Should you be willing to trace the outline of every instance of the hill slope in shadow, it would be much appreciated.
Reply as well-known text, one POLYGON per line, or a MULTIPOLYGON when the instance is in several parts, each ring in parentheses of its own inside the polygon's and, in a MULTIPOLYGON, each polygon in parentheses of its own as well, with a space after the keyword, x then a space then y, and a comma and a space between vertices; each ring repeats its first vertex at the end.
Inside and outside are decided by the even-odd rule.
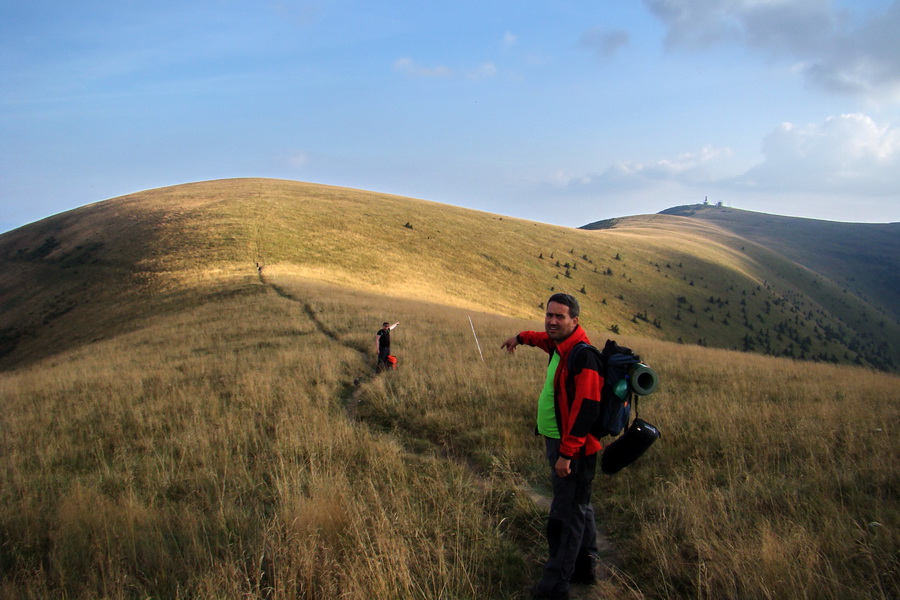
POLYGON ((704 205, 692 205, 672 208, 660 213, 689 217, 718 225, 740 236, 763 245, 832 280, 874 306, 878 307, 896 319, 900 318, 900 223, 848 223, 780 216, 730 208, 704 205))

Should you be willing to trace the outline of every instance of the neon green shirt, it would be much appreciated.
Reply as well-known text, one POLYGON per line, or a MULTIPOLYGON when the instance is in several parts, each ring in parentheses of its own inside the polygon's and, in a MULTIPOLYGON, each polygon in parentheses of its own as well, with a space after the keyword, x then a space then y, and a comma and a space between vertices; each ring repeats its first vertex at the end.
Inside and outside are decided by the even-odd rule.
POLYGON ((537 423, 537 429, 540 434, 550 438, 561 439, 556 417, 555 404, 555 393, 554 384, 555 376, 560 360, 560 356, 558 352, 554 351, 548 366, 545 383, 538 400, 537 423))

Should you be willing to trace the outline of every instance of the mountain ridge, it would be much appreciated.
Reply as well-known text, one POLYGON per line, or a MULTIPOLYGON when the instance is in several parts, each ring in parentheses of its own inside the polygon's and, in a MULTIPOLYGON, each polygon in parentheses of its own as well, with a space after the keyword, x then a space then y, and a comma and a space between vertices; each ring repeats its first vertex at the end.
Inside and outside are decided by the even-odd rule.
POLYGON ((895 318, 900 318, 900 258, 900 222, 884 223, 849 223, 776 215, 702 204, 673 207, 660 213, 694 218, 723 226, 736 234, 771 248, 787 256, 846 287, 867 301, 872 301, 895 318))
POLYGON ((888 370, 897 368, 897 319, 885 317, 883 306, 848 293, 821 273, 719 223, 689 216, 653 215, 626 217, 605 230, 571 229, 415 199, 317 184, 265 179, 237 179, 193 183, 142 192, 87 205, 0 235, 0 307, 0 369, 37 360, 65 347, 115 334, 141 311, 175 309, 178 290, 193 286, 215 294, 227 289, 249 294, 261 268, 269 279, 300 277, 387 295, 423 299, 452 306, 523 318, 540 316, 545 298, 555 291, 574 293, 584 306, 582 323, 594 330, 818 360, 864 364, 888 370))

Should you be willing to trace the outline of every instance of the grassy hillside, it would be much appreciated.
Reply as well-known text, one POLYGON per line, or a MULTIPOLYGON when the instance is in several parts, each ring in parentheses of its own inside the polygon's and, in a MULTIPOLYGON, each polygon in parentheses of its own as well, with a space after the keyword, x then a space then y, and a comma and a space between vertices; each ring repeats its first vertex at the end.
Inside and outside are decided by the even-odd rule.
POLYGON ((150 312, 177 309, 170 298, 183 286, 207 280, 210 294, 219 293, 214 282, 222 274, 256 274, 258 263, 270 281, 295 276, 367 291, 517 317, 533 315, 552 291, 568 291, 582 300, 586 326, 615 335, 637 335, 686 343, 896 369, 900 326, 827 279, 770 250, 716 226, 692 219, 663 216, 634 218, 612 230, 597 231, 573 230, 422 201, 348 189, 286 181, 248 179, 207 182, 159 189, 105 201, 52 217, 0 236, 0 366, 14 366, 133 328, 133 300, 150 312))
MULTIPOLYGON (((662 239, 678 250, 682 246, 668 236, 674 231, 688 235, 697 248, 690 253, 700 257, 699 248, 722 245, 741 257, 749 279, 726 272, 727 281, 717 274, 702 285, 711 291, 703 310, 712 321, 718 316, 719 327, 695 320, 713 331, 702 341, 717 346, 814 360, 874 365, 879 368, 896 370, 900 340, 900 322, 896 311, 900 273, 900 226, 833 223, 756 214, 724 208, 702 206, 677 208, 659 215, 628 217, 590 224, 583 228, 605 234, 640 232, 647 236, 662 239), (736 310, 721 310, 736 304, 740 305, 736 310), (736 334, 742 336, 737 344, 734 340, 736 334)), ((690 276, 703 280, 710 267, 702 262, 689 268, 690 276)))
POLYGON ((680 215, 719 225, 737 235, 760 244, 787 257, 845 288, 894 319, 900 318, 900 229, 900 223, 869 224, 865 223, 845 223, 787 217, 706 205, 689 205, 667 210, 660 214, 680 215))
MULTIPOLYGON (((255 273, 197 268, 149 283, 132 295, 121 285, 120 314, 131 314, 127 329, 100 321, 92 325, 103 337, 0 374, 0 549, 0 598, 173 598, 524 599, 544 557, 542 498, 546 473, 540 441, 532 435, 535 399, 547 360, 540 351, 523 347, 510 357, 498 345, 514 331, 541 326, 539 309, 523 320, 327 284, 280 271, 277 284, 255 273), (374 332, 386 317, 402 322, 393 339, 401 370, 374 376, 374 332), (467 318, 471 317, 486 355, 482 363, 467 318)), ((614 477, 599 477, 595 485, 596 512, 610 541, 603 558, 610 576, 594 588, 577 587, 577 598, 865 599, 898 597, 900 583, 895 554, 900 542, 897 465, 898 379, 895 375, 620 336, 661 373, 662 389, 641 403, 641 416, 659 426, 664 436, 639 462, 614 477)), ((58 328, 78 307, 53 321, 58 328)))

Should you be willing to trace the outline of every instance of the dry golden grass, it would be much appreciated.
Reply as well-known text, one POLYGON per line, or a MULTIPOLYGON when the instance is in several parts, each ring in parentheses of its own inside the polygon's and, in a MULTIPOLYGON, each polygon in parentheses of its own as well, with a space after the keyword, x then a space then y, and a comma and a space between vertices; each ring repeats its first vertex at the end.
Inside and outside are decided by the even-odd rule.
POLYGON ((716 351, 692 351, 690 361, 680 354, 657 353, 650 342, 644 345, 656 366, 668 375, 663 393, 649 401, 647 411, 666 433, 653 460, 630 474, 630 480, 614 478, 606 508, 617 513, 637 503, 630 530, 620 542, 635 575, 653 581, 652 597, 745 598, 889 598, 897 595, 900 578, 897 568, 898 530, 898 444, 893 434, 900 419, 898 378, 847 367, 832 367, 716 351))
MULTIPOLYGON (((392 438, 374 433, 348 419, 342 405, 354 377, 369 373, 362 353, 325 335, 305 311, 308 304, 284 299, 271 291, 203 305, 174 316, 153 319, 145 329, 3 378, 3 469, 4 595, 8 597, 236 597, 244 595, 321 598, 472 597, 491 596, 517 572, 503 568, 512 550, 498 535, 491 493, 471 484, 473 475, 465 468, 404 452, 392 438)), ((314 311, 329 305, 309 301, 314 311)))
MULTIPOLYGON (((0 375, 1 416, 0 531, 2 535, 2 596, 12 598, 522 598, 543 561, 543 512, 532 500, 546 478, 539 441, 532 436, 534 401, 547 359, 539 350, 521 348, 514 357, 499 351, 499 342, 519 329, 540 327, 540 321, 522 321, 318 284, 281 274, 267 284, 248 277, 220 278, 215 296, 206 284, 168 292, 167 302, 181 308, 143 315, 130 332, 0 375), (372 370, 375 331, 384 319, 402 321, 393 338, 401 369, 375 377, 372 370), (472 316, 486 360, 478 354, 467 317, 472 316)), ((578 593, 587 598, 892 598, 900 591, 896 562, 898 542, 897 377, 858 369, 840 368, 622 337, 662 373, 663 388, 641 404, 641 415, 661 428, 664 436, 638 463, 614 477, 599 477, 594 496, 602 524, 617 544, 613 579, 578 593)))

